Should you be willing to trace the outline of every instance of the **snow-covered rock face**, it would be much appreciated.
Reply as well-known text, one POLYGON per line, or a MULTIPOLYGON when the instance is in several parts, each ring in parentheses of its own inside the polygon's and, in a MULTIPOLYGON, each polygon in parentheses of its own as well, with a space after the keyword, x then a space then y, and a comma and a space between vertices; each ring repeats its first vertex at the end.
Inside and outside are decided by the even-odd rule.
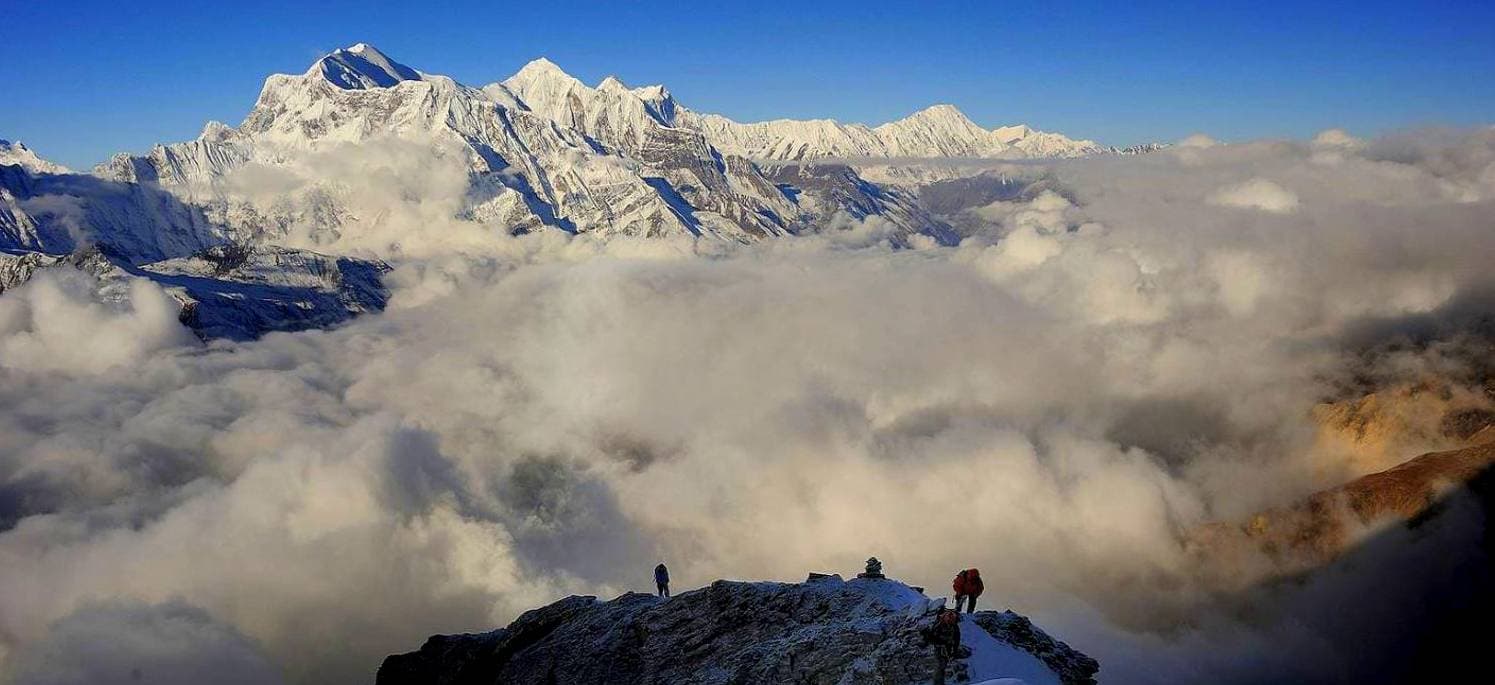
POLYGON ((229 241, 227 230, 210 222, 198 208, 153 185, 123 183, 80 174, 31 174, 16 166, 0 167, 0 249, 37 251, 52 254, 62 254, 97 244, 113 255, 131 263, 143 263, 171 257, 183 256, 229 241))
POLYGON ((640 175, 674 207, 692 233, 732 234, 734 228, 752 239, 792 233, 812 223, 809 217, 801 217, 794 202, 765 178, 755 164, 724 158, 701 133, 673 125, 674 101, 661 85, 632 90, 615 77, 607 77, 595 88, 588 87, 545 58, 531 62, 506 81, 486 87, 485 92, 510 93, 534 113, 566 129, 578 131, 602 152, 637 162, 640 175))
MULTIPOLYGON (((565 683, 580 685, 623 682, 714 683, 789 683, 894 685, 930 682, 935 664, 933 650, 920 637, 943 600, 931 600, 915 589, 893 580, 861 579, 846 581, 832 575, 797 584, 717 581, 710 586, 665 600, 634 592, 603 603, 592 597, 572 597, 524 614, 507 627, 489 633, 432 637, 419 651, 388 657, 377 673, 378 685, 417 683, 565 683)), ((985 611, 961 617, 961 637, 971 655, 951 662, 946 682, 976 682, 1005 678, 1031 685, 1075 685, 1092 683, 1100 665, 1010 612, 985 611)))

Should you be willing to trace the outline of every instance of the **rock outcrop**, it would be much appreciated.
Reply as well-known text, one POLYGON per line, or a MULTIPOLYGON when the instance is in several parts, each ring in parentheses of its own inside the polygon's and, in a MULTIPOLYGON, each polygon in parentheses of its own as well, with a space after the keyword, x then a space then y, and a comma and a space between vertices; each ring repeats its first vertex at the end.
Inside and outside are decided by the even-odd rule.
MULTIPOLYGON (((919 634, 943 603, 894 580, 866 578, 843 581, 839 576, 818 576, 799 584, 723 581, 667 599, 631 592, 610 601, 574 596, 525 613, 507 627, 487 633, 433 636, 418 651, 388 657, 378 670, 378 685, 492 683, 566 683, 572 685, 611 683, 755 683, 892 684, 930 682, 936 662, 919 634)), ((1100 665, 1011 612, 985 611, 963 617, 962 637, 972 656, 952 662, 947 682, 976 682, 1005 677, 1033 685, 1093 683, 1100 665)))

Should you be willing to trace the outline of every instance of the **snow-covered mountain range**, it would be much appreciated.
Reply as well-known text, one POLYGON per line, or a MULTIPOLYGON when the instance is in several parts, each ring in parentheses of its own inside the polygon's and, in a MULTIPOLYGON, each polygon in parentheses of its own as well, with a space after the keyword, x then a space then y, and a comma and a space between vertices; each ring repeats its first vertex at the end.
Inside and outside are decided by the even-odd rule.
MULTIPOLYGON (((942 226, 898 193, 867 193, 856 184, 804 198, 788 193, 748 158, 722 152, 705 133, 673 124, 674 103, 663 88, 630 91, 612 78, 590 89, 545 60, 537 60, 506 81, 478 89, 406 67, 366 44, 331 52, 302 75, 269 77, 253 109, 237 129, 212 122, 195 141, 158 146, 145 156, 119 155, 94 171, 100 176, 124 182, 151 181, 222 206, 224 223, 264 228, 303 220, 236 202, 221 190, 225 178, 247 164, 281 165, 301 154, 388 139, 416 140, 458 151, 471 175, 472 188, 464 214, 516 233, 551 228, 607 236, 695 235, 745 242, 818 230, 835 212, 884 215, 907 231, 949 239, 942 226), (859 202, 825 201, 849 194, 859 202)), ((313 233, 332 234, 340 230, 341 212, 331 211, 313 233)), ((272 228, 259 239, 279 239, 272 228)))
POLYGON ((953 105, 938 104, 893 122, 871 127, 861 124, 846 124, 831 120, 781 120, 744 124, 716 114, 700 114, 681 108, 678 118, 682 125, 705 133, 723 151, 766 160, 810 160, 828 158, 871 159, 888 158, 1068 158, 1114 151, 1092 141, 1072 139, 1060 134, 1037 131, 1025 125, 1006 126, 988 130, 975 124, 953 105))
POLYGON ((0 142, 0 251, 60 255, 95 246, 106 258, 148 274, 152 263, 196 258, 209 249, 280 255, 270 262, 317 263, 319 258, 281 259, 296 250, 326 258, 397 259, 417 247, 408 236, 379 233, 386 212, 355 201, 369 164, 318 165, 307 162, 390 145, 459 166, 459 192, 442 218, 515 234, 552 229, 602 238, 684 236, 742 242, 813 233, 875 215, 891 226, 894 245, 918 239, 950 244, 960 239, 948 224, 922 207, 909 187, 871 183, 858 172, 855 159, 1067 157, 1113 151, 1098 144, 1019 126, 983 130, 950 105, 939 105, 877 128, 822 120, 741 124, 717 115, 697 113, 679 104, 663 85, 631 89, 612 76, 591 88, 543 58, 532 61, 508 79, 478 88, 409 67, 363 42, 321 57, 302 75, 270 75, 252 109, 237 128, 211 121, 193 141, 160 145, 143 155, 120 154, 86 174, 75 174, 39 158, 19 143, 0 142))
POLYGON ((1026 125, 1007 126, 989 130, 979 127, 953 105, 938 104, 899 120, 874 127, 831 120, 781 120, 743 124, 720 115, 696 112, 678 104, 663 84, 631 89, 611 75, 592 89, 544 58, 530 62, 513 77, 484 89, 496 95, 515 96, 534 111, 566 126, 583 130, 603 140, 638 139, 639 132, 652 124, 700 132, 719 152, 760 161, 799 161, 832 158, 859 159, 896 158, 1043 158, 1072 157, 1116 151, 1091 141, 1071 139, 1060 134, 1037 131, 1026 125))

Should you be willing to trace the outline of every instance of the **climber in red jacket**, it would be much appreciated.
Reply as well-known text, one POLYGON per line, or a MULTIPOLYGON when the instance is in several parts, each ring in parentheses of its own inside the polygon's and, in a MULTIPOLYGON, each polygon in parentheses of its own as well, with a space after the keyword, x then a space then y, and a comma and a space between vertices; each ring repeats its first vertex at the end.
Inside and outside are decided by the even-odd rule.
POLYGON ((960 612, 964 601, 968 600, 966 612, 970 613, 974 612, 976 601, 984 589, 979 570, 973 568, 960 571, 954 579, 952 586, 955 596, 955 611, 960 612))

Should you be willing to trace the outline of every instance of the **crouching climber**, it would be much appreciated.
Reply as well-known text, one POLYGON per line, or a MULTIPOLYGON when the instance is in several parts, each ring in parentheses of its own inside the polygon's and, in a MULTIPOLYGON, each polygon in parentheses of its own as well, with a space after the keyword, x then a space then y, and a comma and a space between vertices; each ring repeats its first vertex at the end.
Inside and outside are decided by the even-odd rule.
POLYGON ((974 612, 976 601, 984 589, 979 570, 973 568, 960 571, 954 579, 952 586, 955 596, 955 611, 961 611, 963 603, 966 605, 965 612, 970 613, 974 612))
POLYGON ((654 576, 658 592, 658 596, 667 598, 670 597, 669 582, 670 581, 668 569, 664 563, 659 563, 654 570, 654 576))
POLYGON ((921 634, 926 644, 934 646, 935 651, 936 665, 933 681, 933 685, 944 685, 947 666, 950 661, 961 654, 961 641, 959 625, 959 612, 942 606, 937 613, 933 625, 922 629, 921 634))

